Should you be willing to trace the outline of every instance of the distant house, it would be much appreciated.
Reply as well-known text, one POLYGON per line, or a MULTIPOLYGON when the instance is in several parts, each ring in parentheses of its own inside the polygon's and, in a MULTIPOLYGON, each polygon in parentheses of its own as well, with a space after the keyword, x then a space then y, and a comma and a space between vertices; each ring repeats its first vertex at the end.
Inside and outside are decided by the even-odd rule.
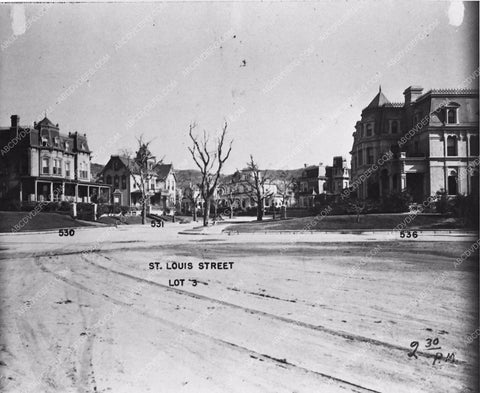
MULTIPOLYGON (((245 210, 251 208, 256 207, 256 204, 252 194, 252 188, 250 183, 253 183, 253 174, 248 168, 234 173, 229 180, 223 182, 218 188, 218 194, 219 206, 224 207, 229 207, 229 199, 233 200, 233 208, 245 210)), ((281 203, 282 197, 278 192, 277 185, 272 182, 265 182, 263 192, 268 195, 264 202, 265 207, 269 207, 273 204, 279 205, 281 203)))
POLYGON ((176 178, 174 170, 172 164, 163 164, 159 163, 152 168, 156 172, 155 187, 155 193, 151 201, 152 205, 159 206, 163 209, 174 209, 176 205, 176 199, 177 193, 176 178))
POLYGON ((193 212, 194 208, 200 210, 202 202, 200 190, 198 186, 191 183, 185 187, 182 191, 182 197, 180 201, 180 208, 181 212, 185 214, 189 214, 193 212))
MULTIPOLYGON (((101 179, 103 183, 110 186, 112 190, 112 202, 118 204, 140 209, 142 195, 139 185, 141 181, 138 167, 131 158, 119 155, 112 155, 100 174, 101 179)), ((150 197, 149 203, 152 209, 161 209, 159 210, 172 209, 175 207, 175 200, 176 180, 172 164, 167 165, 155 162, 154 156, 148 163, 149 176, 147 186, 148 194, 150 197)))
POLYGON ((10 127, 0 128, 0 145, 3 146, 0 161, 0 200, 24 202, 44 201, 94 202, 100 197, 109 200, 111 188, 92 182, 90 168, 91 152, 88 145, 86 134, 72 133, 65 134, 60 132, 59 124, 54 124, 46 117, 32 127, 28 126, 21 126, 19 116, 12 114, 10 127))
POLYGON ((321 164, 319 166, 315 165, 307 166, 305 163, 304 169, 298 181, 297 197, 298 203, 298 207, 305 208, 310 208, 314 207, 316 198, 319 194, 325 192, 326 174, 326 168, 321 164))
POLYGON ((343 189, 348 188, 350 183, 350 168, 348 167, 346 158, 336 155, 333 159, 333 166, 326 166, 321 163, 318 165, 305 166, 301 176, 298 181, 297 197, 298 201, 298 206, 304 208, 312 208, 322 195, 340 195, 343 189))

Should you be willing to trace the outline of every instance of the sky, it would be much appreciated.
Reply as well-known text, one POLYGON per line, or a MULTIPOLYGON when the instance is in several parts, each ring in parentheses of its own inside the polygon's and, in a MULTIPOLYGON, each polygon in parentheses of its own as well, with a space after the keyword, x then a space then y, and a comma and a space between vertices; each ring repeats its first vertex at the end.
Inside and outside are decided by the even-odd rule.
POLYGON ((76 131, 87 134, 93 162, 106 164, 110 155, 126 149, 135 151, 138 136, 150 141, 153 154, 180 169, 196 168, 187 148, 191 143, 188 135, 189 125, 196 122, 195 132, 206 130, 212 143, 227 120, 227 139, 234 139, 231 155, 224 168, 227 173, 244 167, 251 153, 262 168, 292 169, 319 163, 331 164, 333 156, 344 155, 349 161, 353 130, 363 110, 378 92, 379 86, 390 101, 403 102, 403 92, 409 85, 421 85, 426 91, 432 88, 476 87, 478 80, 465 87, 462 82, 478 67, 478 3, 438 1, 386 1, 260 2, 213 2, 38 4, 0 4, 0 126, 9 126, 11 114, 19 114, 22 125, 30 125, 46 116, 65 133, 76 131))

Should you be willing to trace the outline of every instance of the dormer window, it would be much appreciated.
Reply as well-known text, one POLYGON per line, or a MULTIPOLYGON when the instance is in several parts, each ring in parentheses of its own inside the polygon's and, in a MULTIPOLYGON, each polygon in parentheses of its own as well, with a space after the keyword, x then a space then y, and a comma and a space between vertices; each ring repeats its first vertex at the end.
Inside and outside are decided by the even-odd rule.
POLYGON ((44 136, 42 136, 42 146, 44 147, 48 146, 48 138, 44 136))
POLYGON ((67 140, 65 143, 65 150, 69 150, 70 148, 70 144, 67 140))
POLYGON ((457 112, 458 108, 446 108, 446 123, 449 124, 457 124, 457 112))
POLYGON ((54 145, 55 147, 59 147, 60 143, 59 137, 55 137, 54 140, 54 145))

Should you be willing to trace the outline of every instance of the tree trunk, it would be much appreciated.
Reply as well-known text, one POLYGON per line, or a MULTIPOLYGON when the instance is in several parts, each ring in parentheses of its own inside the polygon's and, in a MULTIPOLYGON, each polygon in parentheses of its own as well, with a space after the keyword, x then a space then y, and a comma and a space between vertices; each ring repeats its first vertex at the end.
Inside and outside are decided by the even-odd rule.
POLYGON ((209 217, 210 213, 210 204, 208 199, 207 201, 204 208, 203 222, 203 226, 206 227, 208 226, 209 217))
POLYGON ((142 203, 142 225, 145 225, 146 223, 146 204, 144 200, 142 203))
POLYGON ((230 203, 230 219, 233 219, 233 203, 230 203))
POLYGON ((261 203, 258 203, 257 206, 257 221, 262 221, 263 219, 263 207, 261 203))

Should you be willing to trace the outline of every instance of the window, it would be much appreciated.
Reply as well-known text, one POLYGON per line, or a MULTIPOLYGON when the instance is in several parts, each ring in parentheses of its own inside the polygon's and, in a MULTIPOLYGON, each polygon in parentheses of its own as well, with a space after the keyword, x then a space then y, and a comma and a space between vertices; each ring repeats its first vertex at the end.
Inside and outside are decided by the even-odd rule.
POLYGON ((456 171, 452 170, 450 173, 450 175, 448 177, 448 195, 457 195, 457 175, 456 171))
POLYGON ((42 136, 42 146, 44 147, 48 146, 48 138, 44 136, 42 136))
POLYGON ((55 137, 54 140, 54 145, 55 147, 59 147, 60 146, 60 142, 59 137, 55 137))
POLYGON ((65 150, 67 150, 67 152, 70 148, 70 144, 67 140, 65 143, 65 150))
POLYGON ((413 122, 412 126, 415 127, 419 124, 421 116, 420 117, 420 113, 415 113, 413 120, 413 122))
POLYGON ((358 166, 364 165, 363 164, 363 153, 362 149, 359 149, 357 154, 358 160, 358 166))
POLYGON ((471 189, 472 194, 477 195, 478 195, 479 191, 479 171, 477 170, 473 170, 472 173, 472 175, 470 179, 471 189))
POLYGON ((447 139, 447 156, 457 156, 457 140, 456 136, 449 136, 447 139))
POLYGON ((367 164, 373 164, 374 160, 373 152, 373 148, 369 147, 368 149, 367 147, 367 164))
MULTIPOLYGON (((126 189, 127 188, 126 183, 126 176, 124 175, 122 175, 121 182, 121 187, 122 189, 126 189)), ((110 178, 110 184, 111 182, 111 176, 110 178)))
POLYGON ((53 162, 53 174, 56 175, 60 175, 62 174, 61 165, 61 160, 59 159, 54 159, 53 162))
POLYGON ((112 179, 111 175, 107 175, 106 179, 106 183, 108 184, 112 184, 112 179))
POLYGON ((479 137, 476 135, 474 135, 470 137, 470 156, 478 156, 479 154, 479 137))
POLYGON ((79 174, 80 178, 86 179, 88 178, 88 174, 87 165, 85 162, 81 162, 80 165, 80 172, 79 174))
POLYGON ((398 121, 394 120, 393 122, 392 120, 391 127, 391 133, 393 134, 397 134, 398 132, 398 121))
POLYGON ((70 164, 71 166, 70 162, 66 162, 65 165, 65 175, 68 179, 71 175, 70 169, 71 170, 70 164))
POLYGON ((49 159, 47 157, 43 157, 45 158, 42 158, 42 174, 49 174, 49 159))
POLYGON ((114 187, 117 188, 119 187, 119 177, 120 176, 116 175, 114 177, 114 187))
POLYGON ((114 162, 113 163, 113 170, 116 171, 119 169, 119 165, 117 161, 116 161, 114 162))
POLYGON ((446 108, 446 123, 449 124, 457 124, 457 108, 446 108))
POLYGON ((371 123, 368 123, 366 126, 366 135, 367 137, 372 136, 373 132, 373 127, 371 123))

